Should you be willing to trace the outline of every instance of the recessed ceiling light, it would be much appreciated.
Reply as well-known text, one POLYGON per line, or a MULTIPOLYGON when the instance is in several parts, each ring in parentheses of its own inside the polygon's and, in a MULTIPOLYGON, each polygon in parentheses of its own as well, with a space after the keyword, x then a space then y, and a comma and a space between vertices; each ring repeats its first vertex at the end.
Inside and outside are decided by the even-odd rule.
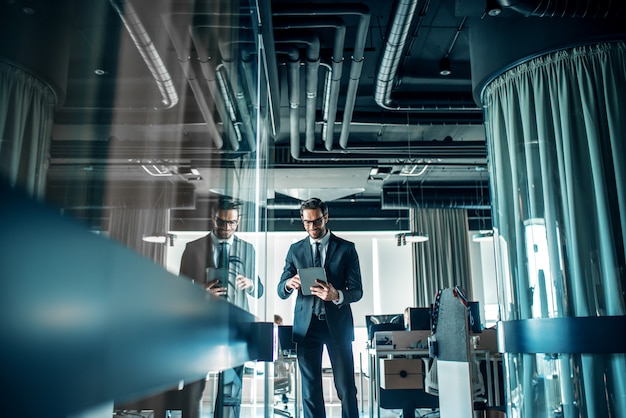
POLYGON ((488 15, 494 17, 500 15, 502 12, 502 8, 500 4, 499 4, 497 0, 487 0, 486 3, 486 11, 488 15))
POLYGON ((106 72, 104 70, 100 69, 96 69, 94 72, 96 75, 101 76, 106 74, 106 72))
POLYGON ((450 75, 451 73, 451 69, 450 60, 447 58, 442 58, 439 63, 439 71, 440 75, 445 76, 450 75))

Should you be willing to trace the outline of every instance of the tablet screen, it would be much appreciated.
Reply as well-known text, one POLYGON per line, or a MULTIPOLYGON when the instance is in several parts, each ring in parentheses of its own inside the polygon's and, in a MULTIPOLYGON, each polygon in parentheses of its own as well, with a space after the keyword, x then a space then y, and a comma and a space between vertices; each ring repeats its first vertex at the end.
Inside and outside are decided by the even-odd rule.
POLYGON ((229 270, 224 268, 213 268, 209 267, 207 270, 207 284, 219 278, 221 287, 227 287, 228 285, 229 274, 229 270))
POLYGON ((327 282, 325 271, 323 267, 313 267, 311 268, 306 268, 298 269, 298 273, 300 278, 301 284, 301 288, 303 295, 311 295, 310 287, 316 286, 316 279, 327 282))

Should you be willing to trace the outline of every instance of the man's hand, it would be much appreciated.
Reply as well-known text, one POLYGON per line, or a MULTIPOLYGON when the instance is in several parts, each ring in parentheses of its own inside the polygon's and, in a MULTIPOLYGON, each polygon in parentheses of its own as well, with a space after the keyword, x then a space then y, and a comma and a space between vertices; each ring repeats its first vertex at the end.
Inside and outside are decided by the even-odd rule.
POLYGON ((219 297, 227 295, 227 288, 220 285, 221 284, 219 279, 215 279, 207 284, 206 286, 206 290, 214 295, 219 297))
POLYGON ((300 289, 301 285, 299 275, 296 274, 296 275, 286 281, 286 289, 290 291, 300 289))
POLYGON ((242 290, 248 289, 253 287, 254 284, 253 281, 240 274, 236 276, 236 285, 237 289, 242 290))
POLYGON ((316 286, 313 286, 310 288, 313 295, 316 296, 325 301, 331 301, 339 299, 339 293, 334 287, 331 283, 324 282, 316 279, 316 286))

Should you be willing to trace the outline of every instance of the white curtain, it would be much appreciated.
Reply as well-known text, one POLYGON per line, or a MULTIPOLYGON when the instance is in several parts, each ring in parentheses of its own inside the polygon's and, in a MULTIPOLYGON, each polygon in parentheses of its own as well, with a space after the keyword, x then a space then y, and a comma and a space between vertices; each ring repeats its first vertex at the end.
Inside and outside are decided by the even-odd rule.
MULTIPOLYGON (((501 286, 501 315, 504 320, 577 316, 625 315, 624 289, 626 218, 626 124, 623 116, 626 105, 626 48, 622 42, 577 47, 552 53, 521 64, 495 79, 483 94, 489 151, 496 248, 501 286)), ((536 417, 551 416, 559 410, 563 417, 626 417, 625 354, 589 355, 509 355, 507 364, 512 416, 536 417), (538 382, 554 386, 541 392, 537 386, 538 382)))
POLYGON ((29 74, 18 68, 0 61, 0 120, 0 177, 12 187, 18 187, 24 190, 31 196, 37 199, 43 199, 45 190, 47 163, 49 152, 53 113, 56 102, 56 97, 48 85, 29 74))

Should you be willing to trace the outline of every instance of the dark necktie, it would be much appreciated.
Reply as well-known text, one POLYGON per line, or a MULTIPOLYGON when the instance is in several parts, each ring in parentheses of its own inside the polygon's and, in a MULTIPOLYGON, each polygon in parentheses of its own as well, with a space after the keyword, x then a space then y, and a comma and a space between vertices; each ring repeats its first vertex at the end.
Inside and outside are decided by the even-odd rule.
MULTIPOLYGON (((325 309, 323 301, 319 298, 315 296, 314 298, 313 311, 314 314, 319 317, 321 315, 325 313, 325 309)), ((314 263, 314 267, 322 267, 320 249, 320 243, 316 241, 315 246, 314 255, 313 259, 314 263)))
POLYGON ((221 242, 220 245, 220 250, 218 260, 218 268, 223 268, 228 269, 229 257, 228 247, 226 242, 221 242))
POLYGON ((321 261, 320 248, 320 243, 318 242, 315 243, 314 260, 314 267, 322 267, 321 261))

